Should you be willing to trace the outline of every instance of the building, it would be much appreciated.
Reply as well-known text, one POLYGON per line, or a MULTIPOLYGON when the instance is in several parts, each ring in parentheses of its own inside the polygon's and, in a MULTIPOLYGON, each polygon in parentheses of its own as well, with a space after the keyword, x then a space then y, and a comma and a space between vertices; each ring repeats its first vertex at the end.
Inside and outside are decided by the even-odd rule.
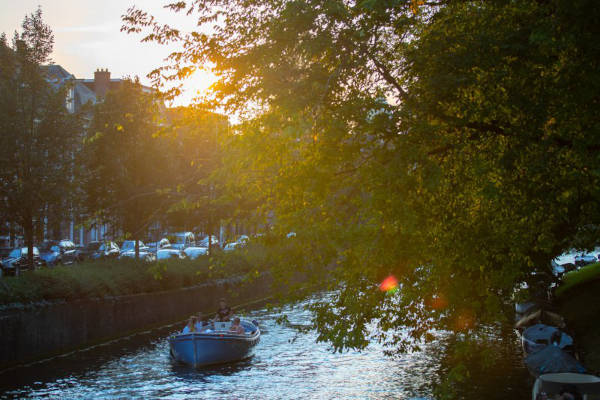
MULTIPOLYGON (((52 64, 43 67, 47 75, 47 80, 56 88, 69 85, 66 106, 68 112, 73 113, 78 112, 86 105, 93 105, 102 100, 110 90, 118 89, 125 80, 120 78, 111 78, 109 69, 97 69, 94 73, 94 79, 79 79, 59 65, 52 64)), ((67 220, 60 222, 59 231, 47 232, 48 222, 47 217, 44 232, 44 236, 59 236, 53 239, 69 238, 72 241, 81 245, 91 241, 102 240, 110 228, 104 224, 100 225, 94 225, 88 229, 81 226, 76 227, 82 223, 77 221, 74 215, 67 220)), ((150 87, 142 86, 142 90, 149 93, 155 90, 150 87)))

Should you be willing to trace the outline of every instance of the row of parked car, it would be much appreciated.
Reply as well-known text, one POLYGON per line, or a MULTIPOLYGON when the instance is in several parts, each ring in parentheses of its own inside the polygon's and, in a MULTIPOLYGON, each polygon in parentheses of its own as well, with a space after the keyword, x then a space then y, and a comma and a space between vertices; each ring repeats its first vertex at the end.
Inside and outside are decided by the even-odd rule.
MULTIPOLYGON (((30 265, 27 255, 29 250, 25 247, 12 249, 8 253, 1 255, 0 270, 3 275, 16 275, 21 271, 34 269, 46 266, 51 267, 61 264, 68 265, 86 260, 115 259, 127 257, 134 259, 136 240, 126 240, 118 244, 111 240, 93 241, 83 247, 79 247, 69 240, 48 240, 33 248, 33 265, 30 265)), ((139 259, 150 262, 162 259, 194 259, 209 253, 209 239, 211 247, 220 247, 219 241, 215 236, 205 237, 197 242, 192 232, 181 232, 168 235, 157 242, 145 243, 139 240, 139 259)), ((248 236, 242 235, 236 242, 228 243, 222 251, 232 251, 245 245, 248 240, 248 236)))

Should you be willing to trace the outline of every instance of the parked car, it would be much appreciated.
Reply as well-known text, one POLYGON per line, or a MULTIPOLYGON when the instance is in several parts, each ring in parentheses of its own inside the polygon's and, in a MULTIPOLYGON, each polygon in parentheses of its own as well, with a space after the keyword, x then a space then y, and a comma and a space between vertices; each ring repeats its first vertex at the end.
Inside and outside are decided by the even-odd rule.
POLYGON ((120 255, 120 250, 116 243, 111 241, 92 241, 86 245, 84 249, 80 253, 80 259, 84 259, 95 260, 109 258, 116 258, 120 255))
POLYGON ((185 252, 181 250, 175 249, 166 248, 162 249, 159 249, 156 256, 157 260, 172 259, 185 259, 187 256, 185 252))
MULTIPOLYGON (((121 254, 125 252, 127 252, 131 251, 135 252, 135 240, 127 240, 123 242, 123 243, 120 247, 121 254)), ((139 250, 140 252, 144 251, 145 252, 149 251, 149 248, 141 241, 139 241, 139 250)))
MULTIPOLYGON (((156 261, 156 255, 147 249, 143 250, 140 249, 139 254, 139 259, 148 262, 152 262, 156 261)), ((119 259, 128 258, 135 258, 135 250, 128 250, 130 251, 121 252, 119 256, 119 259)))
POLYGON ((33 270, 41 267, 46 264, 40 257, 39 251, 37 247, 33 247, 33 265, 30 264, 27 256, 28 254, 28 248, 24 247, 25 248, 16 248, 12 250, 7 258, 3 259, 0 263, 3 275, 16 275, 25 270, 33 270))
POLYGON ((42 243, 39 248, 40 256, 46 263, 49 266, 60 264, 71 264, 79 261, 80 255, 74 243, 69 240, 47 240, 42 243))
POLYGON ((196 245, 195 237, 192 232, 180 232, 174 234, 168 235, 171 239, 171 248, 181 250, 183 250, 189 247, 192 247, 196 245))
POLYGON ((8 247, 0 247, 0 260, 4 259, 4 258, 8 257, 8 256, 12 250, 12 248, 8 247))
POLYGON ((227 244, 223 249, 224 252, 229 252, 233 251, 238 248, 243 247, 243 246, 244 245, 239 242, 231 242, 227 244))
POLYGON ((206 247, 189 247, 184 250, 184 251, 188 258, 192 260, 204 255, 208 255, 208 248, 206 247))
MULTIPOLYGON (((220 245, 219 241, 217 237, 213 235, 211 235, 211 241, 210 239, 211 245, 211 247, 214 246, 220 247, 220 245)), ((200 247, 209 247, 208 242, 208 236, 206 236, 200 241, 199 246, 200 247)))
POLYGON ((157 250, 165 249, 169 249, 171 248, 171 244, 169 240, 167 238, 163 238, 157 242, 146 243, 146 246, 150 249, 148 250, 156 254, 157 250))
POLYGON ((593 263, 598 262, 598 260, 594 254, 590 253, 580 253, 575 256, 574 260, 576 266, 584 266, 593 263))

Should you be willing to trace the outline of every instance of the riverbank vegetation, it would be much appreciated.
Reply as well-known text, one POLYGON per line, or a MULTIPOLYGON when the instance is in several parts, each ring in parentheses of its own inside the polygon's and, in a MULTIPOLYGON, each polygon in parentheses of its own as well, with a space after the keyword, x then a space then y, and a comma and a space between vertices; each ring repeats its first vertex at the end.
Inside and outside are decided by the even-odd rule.
POLYGON ((600 303, 598 300, 598 279, 583 282, 563 293, 557 300, 558 309, 560 314, 564 316, 568 327, 571 329, 577 344, 577 349, 582 357, 583 364, 589 369, 591 373, 600 374, 600 336, 600 303))
POLYGON ((595 281, 600 281, 600 263, 587 265, 577 270, 569 272, 565 274, 559 287, 556 289, 555 294, 558 297, 569 296, 571 290, 581 285, 595 281))
MULTIPOLYGON (((0 279, 0 306, 17 307, 34 306, 39 302, 68 301, 111 297, 185 288, 217 279, 242 278, 246 282, 252 281, 267 272, 278 279, 272 290, 291 299, 301 299, 309 282, 306 276, 290 273, 288 267, 290 263, 304 264, 309 257, 305 250, 311 246, 306 246, 301 240, 291 240, 268 236, 262 240, 255 240, 232 252, 224 252, 214 248, 212 256, 202 256, 194 260, 188 259, 178 260, 172 259, 149 263, 131 258, 103 260, 38 269, 34 271, 24 271, 20 277, 4 277, 0 279)), ((319 251, 313 245, 311 252, 319 251)))
POLYGON ((189 34, 161 23, 136 7, 127 11, 123 31, 146 34, 143 40, 181 44, 181 49, 151 75, 160 85, 182 78, 195 69, 210 65, 219 78, 205 102, 241 116, 234 136, 226 139, 227 150, 219 176, 231 195, 254 200, 256 216, 276 221, 280 231, 301 229, 315 241, 331 243, 337 254, 335 269, 304 269, 308 273, 336 281, 341 289, 330 303, 313 306, 319 339, 330 341, 335 349, 365 348, 369 323, 377 321, 378 338, 402 351, 430 338, 431 329, 445 329, 467 337, 483 336, 483 328, 509 319, 503 312, 521 281, 549 273, 550 260, 571 247, 590 248, 597 244, 600 209, 599 117, 597 111, 600 49, 596 25, 600 11, 593 1, 502 1, 496 2, 303 0, 299 1, 233 1, 220 3, 199 0, 168 5, 172 11, 186 13, 198 23, 198 33, 189 34), (378 284, 392 274, 398 283, 384 292, 378 289, 378 284))

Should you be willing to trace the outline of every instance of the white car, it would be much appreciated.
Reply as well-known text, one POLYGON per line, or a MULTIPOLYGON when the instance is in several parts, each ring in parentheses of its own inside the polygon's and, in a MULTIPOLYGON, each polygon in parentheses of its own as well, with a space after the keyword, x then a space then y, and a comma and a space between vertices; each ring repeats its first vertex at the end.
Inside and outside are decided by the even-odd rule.
POLYGON ((237 248, 243 246, 238 242, 230 242, 224 247, 223 251, 225 252, 229 252, 233 251, 237 248))
POLYGON ((195 238, 193 232, 180 232, 170 235, 172 238, 171 248, 182 250, 186 249, 186 248, 195 246, 195 238))
POLYGON ((208 248, 206 247, 189 247, 184 250, 184 252, 188 258, 193 260, 201 256, 208 255, 208 248))
POLYGON ((156 257, 158 260, 171 259, 185 259, 187 254, 182 251, 175 249, 159 249, 157 253, 156 257))
MULTIPOLYGON (((153 253, 149 251, 144 251, 140 250, 139 253, 139 258, 144 261, 148 262, 152 262, 156 261, 156 255, 153 253)), ((135 258, 135 251, 124 251, 126 252, 122 252, 119 256, 119 259, 126 258, 124 257, 131 258, 135 258)))

